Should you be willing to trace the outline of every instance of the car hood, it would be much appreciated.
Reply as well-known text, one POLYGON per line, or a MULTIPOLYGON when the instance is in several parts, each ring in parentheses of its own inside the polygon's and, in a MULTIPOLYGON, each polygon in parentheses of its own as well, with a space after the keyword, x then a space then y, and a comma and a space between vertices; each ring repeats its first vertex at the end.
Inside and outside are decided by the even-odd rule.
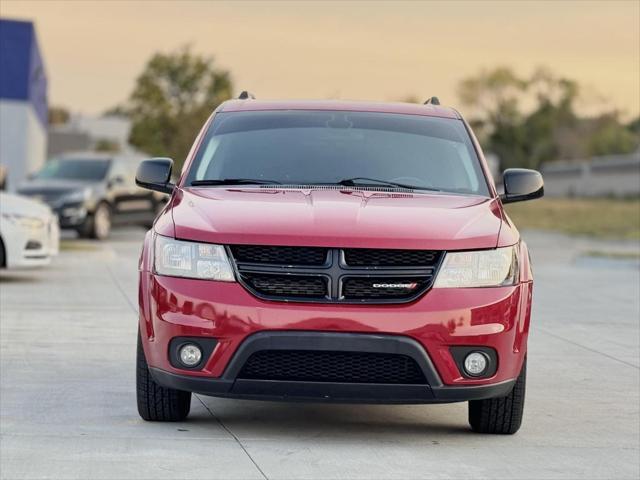
POLYGON ((176 190, 171 209, 175 238, 223 244, 253 244, 377 248, 396 248, 454 250, 496 247, 502 221, 498 200, 478 196, 431 193, 395 193, 349 188, 284 189, 278 188, 189 188, 176 190))
POLYGON ((42 195, 47 197, 69 193, 75 191, 81 190, 88 187, 92 188, 96 186, 96 182, 91 182, 76 180, 59 179, 54 180, 50 179, 35 179, 21 184, 18 189, 18 193, 25 195, 42 195))
POLYGON ((0 211, 2 214, 27 216, 41 218, 48 218, 51 214, 51 209, 44 204, 19 195, 9 194, 0 192, 0 211))

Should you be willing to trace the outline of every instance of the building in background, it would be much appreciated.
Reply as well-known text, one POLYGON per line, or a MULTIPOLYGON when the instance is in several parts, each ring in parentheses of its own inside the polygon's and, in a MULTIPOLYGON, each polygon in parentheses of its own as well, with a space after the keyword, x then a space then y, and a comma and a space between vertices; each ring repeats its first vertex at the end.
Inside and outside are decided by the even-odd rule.
POLYGON ((0 164, 7 170, 7 188, 12 191, 29 173, 39 169, 44 162, 46 157, 48 101, 47 96, 47 79, 43 59, 39 49, 34 26, 32 22, 0 19, 0 164))
POLYGON ((123 117, 110 115, 98 116, 89 116, 77 114, 72 114, 66 123, 55 125, 50 125, 48 135, 48 157, 52 157, 69 152, 92 150, 120 152, 126 152, 133 149, 128 143, 129 134, 131 129, 131 121, 123 117))
POLYGON ((587 160, 559 161, 545 163, 541 169, 545 183, 545 195, 555 197, 640 197, 640 149, 634 153, 625 155, 612 155, 592 158, 587 160))

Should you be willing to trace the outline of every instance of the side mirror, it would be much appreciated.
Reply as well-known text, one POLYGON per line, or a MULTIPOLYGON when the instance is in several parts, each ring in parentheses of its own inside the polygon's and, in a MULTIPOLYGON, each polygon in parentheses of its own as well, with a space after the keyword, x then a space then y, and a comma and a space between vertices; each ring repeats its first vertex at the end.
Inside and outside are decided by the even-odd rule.
POLYGON ((505 170, 503 176, 504 190, 504 194, 500 196, 503 204, 529 200, 539 198, 544 195, 544 182, 541 174, 537 171, 528 169, 513 168, 505 170))
POLYGON ((138 167, 135 180, 137 185, 143 188, 169 194, 173 192, 175 185, 170 182, 171 173, 173 165, 173 160, 169 158, 154 158, 142 161, 138 167))

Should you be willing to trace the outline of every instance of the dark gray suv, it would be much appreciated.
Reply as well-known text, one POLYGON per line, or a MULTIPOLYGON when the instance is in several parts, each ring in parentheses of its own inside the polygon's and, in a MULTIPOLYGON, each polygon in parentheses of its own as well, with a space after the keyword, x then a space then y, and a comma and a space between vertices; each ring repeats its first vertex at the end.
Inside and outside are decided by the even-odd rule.
POLYGON ((41 170, 20 186, 18 192, 23 195, 38 199, 49 205, 58 215, 61 229, 74 229, 83 237, 102 239, 108 237, 112 225, 125 223, 149 226, 166 201, 165 195, 144 191, 135 185, 135 171, 142 157, 89 153, 77 153, 50 159, 41 170))

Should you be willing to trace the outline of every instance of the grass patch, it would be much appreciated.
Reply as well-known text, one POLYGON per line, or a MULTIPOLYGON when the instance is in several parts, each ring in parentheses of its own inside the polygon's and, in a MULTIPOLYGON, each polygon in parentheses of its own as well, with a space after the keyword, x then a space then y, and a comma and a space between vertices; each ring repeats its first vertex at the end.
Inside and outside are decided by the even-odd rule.
POLYGON ((601 238, 635 240, 640 239, 640 199, 621 200, 611 199, 570 199, 542 198, 544 199, 506 205, 507 212, 519 229, 536 229, 561 232, 572 235, 583 235, 601 238))
POLYGON ((98 245, 91 243, 74 240, 60 240, 60 251, 94 251, 100 248, 98 245))
POLYGON ((615 260, 640 260, 640 252, 627 252, 615 251, 613 252, 609 251, 591 250, 587 250, 583 255, 596 258, 603 258, 615 260))

